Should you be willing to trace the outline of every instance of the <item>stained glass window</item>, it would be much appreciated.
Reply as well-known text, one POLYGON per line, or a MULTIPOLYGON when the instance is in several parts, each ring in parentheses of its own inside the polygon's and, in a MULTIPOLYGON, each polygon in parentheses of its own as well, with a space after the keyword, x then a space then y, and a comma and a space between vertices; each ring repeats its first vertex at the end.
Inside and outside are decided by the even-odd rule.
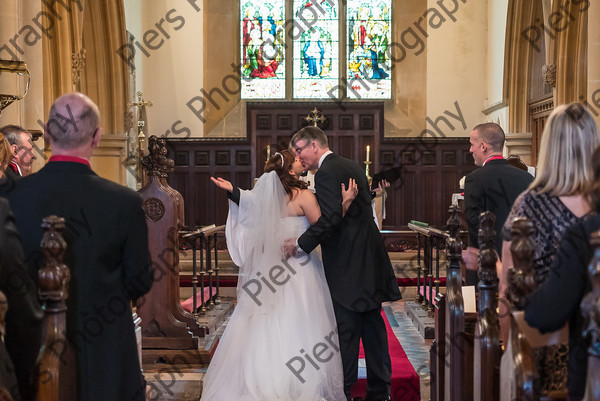
POLYGON ((241 96, 245 99, 285 99, 285 81, 286 77, 285 66, 285 0, 263 0, 259 2, 250 0, 242 0, 240 4, 241 18, 241 35, 242 89, 241 96))
POLYGON ((338 0, 293 0, 293 11, 294 25, 291 35, 293 39, 293 98, 299 99, 306 98, 339 98, 338 90, 339 86, 339 33, 338 0))
POLYGON ((339 17, 340 0, 240 0, 240 30, 242 89, 241 95, 243 99, 338 99, 345 96, 350 99, 391 99, 391 62, 389 49, 391 42, 391 0, 344 0, 346 14, 339 17), (288 57, 293 57, 292 71, 286 71, 286 52, 288 57), (344 32, 345 40, 340 44, 339 32, 344 32), (344 60, 340 70, 340 49, 344 60), (292 19, 286 22, 286 12, 292 19), (292 44, 288 50, 286 40, 292 44), (291 88, 292 94, 285 91, 291 88))
POLYGON ((388 47, 391 42, 391 0, 347 0, 347 66, 346 70, 347 88, 347 97, 353 99, 391 99, 391 62, 388 47))

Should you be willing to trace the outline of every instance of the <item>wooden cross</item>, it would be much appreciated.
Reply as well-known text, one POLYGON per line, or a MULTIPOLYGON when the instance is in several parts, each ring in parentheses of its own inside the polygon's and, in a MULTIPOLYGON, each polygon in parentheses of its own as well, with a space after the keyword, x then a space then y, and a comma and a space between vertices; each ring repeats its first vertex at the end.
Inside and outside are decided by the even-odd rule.
POLYGON ((305 117, 306 121, 310 123, 311 121, 316 128, 318 124, 320 121, 321 123, 325 121, 326 120, 324 116, 319 111, 316 107, 305 117))

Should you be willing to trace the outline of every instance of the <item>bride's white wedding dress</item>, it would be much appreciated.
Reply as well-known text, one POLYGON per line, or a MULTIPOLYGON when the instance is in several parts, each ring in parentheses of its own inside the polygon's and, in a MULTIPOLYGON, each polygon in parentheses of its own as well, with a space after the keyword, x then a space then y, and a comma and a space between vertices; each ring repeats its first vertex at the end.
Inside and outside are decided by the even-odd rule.
POLYGON ((202 401, 344 401, 342 364, 340 356, 336 324, 331 298, 326 282, 320 257, 314 252, 282 260, 282 245, 285 238, 296 238, 310 226, 305 216, 284 217, 286 195, 276 173, 263 174, 253 191, 242 191, 239 206, 231 202, 226 231, 228 248, 233 260, 240 268, 237 293, 238 301, 204 378, 202 401))

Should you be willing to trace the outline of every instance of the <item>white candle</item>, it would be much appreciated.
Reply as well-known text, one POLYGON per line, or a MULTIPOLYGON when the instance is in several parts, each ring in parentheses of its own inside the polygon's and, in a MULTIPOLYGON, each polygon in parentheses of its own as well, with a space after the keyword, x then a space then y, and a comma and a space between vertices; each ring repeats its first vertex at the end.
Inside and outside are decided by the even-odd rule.
POLYGON ((366 160, 367 162, 370 161, 370 147, 368 144, 366 147, 366 160))
POLYGON ((267 145, 267 160, 269 160, 271 156, 270 155, 270 145, 267 145))

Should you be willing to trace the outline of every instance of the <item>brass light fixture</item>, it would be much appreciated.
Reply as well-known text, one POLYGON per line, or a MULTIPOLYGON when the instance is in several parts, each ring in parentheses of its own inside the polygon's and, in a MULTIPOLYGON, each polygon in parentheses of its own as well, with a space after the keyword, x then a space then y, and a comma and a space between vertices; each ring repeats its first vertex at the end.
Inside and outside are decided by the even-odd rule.
POLYGON ((27 94, 29 89, 30 79, 30 73, 25 62, 21 61, 5 60, 0 60, 0 74, 5 73, 15 73, 21 76, 26 75, 27 79, 25 87, 25 92, 21 95, 15 95, 0 93, 0 116, 3 109, 4 109, 14 102, 23 99, 27 94))

